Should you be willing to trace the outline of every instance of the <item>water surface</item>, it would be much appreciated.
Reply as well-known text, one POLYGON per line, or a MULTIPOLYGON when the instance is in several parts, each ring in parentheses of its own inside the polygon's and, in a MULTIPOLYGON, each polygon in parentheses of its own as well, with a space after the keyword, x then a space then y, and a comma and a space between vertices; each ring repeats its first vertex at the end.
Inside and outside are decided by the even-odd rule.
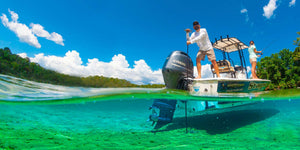
POLYGON ((229 149, 233 148, 240 149, 300 149, 300 90, 292 90, 275 91, 256 96, 252 95, 243 97, 202 97, 192 96, 183 91, 156 89, 124 88, 90 88, 68 87, 38 83, 0 74, 0 137, 0 148, 7 149, 202 149, 229 149), (173 122, 155 131, 151 122, 147 122, 150 113, 149 106, 151 106, 154 99, 187 100, 201 101, 206 100, 213 101, 217 100, 222 101, 238 101, 243 100, 254 101, 258 103, 229 109, 198 112, 188 112, 188 121, 186 126, 184 109, 176 109, 173 122))

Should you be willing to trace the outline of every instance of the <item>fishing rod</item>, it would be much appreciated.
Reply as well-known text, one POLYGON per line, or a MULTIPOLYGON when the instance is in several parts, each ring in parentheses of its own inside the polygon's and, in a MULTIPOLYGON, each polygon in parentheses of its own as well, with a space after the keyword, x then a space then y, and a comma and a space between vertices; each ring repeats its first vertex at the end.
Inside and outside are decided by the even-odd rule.
POLYGON ((262 52, 271 46, 271 44, 272 44, 276 41, 274 40, 270 42, 269 43, 269 44, 261 50, 261 56, 262 55, 264 54, 262 52))

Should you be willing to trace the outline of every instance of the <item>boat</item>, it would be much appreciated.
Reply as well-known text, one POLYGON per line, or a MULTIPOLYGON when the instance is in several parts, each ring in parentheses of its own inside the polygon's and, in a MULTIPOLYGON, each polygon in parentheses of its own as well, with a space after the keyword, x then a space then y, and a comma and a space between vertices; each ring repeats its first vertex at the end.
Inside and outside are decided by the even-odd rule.
MULTIPOLYGON (((239 96, 252 96, 254 92, 259 92, 264 91, 267 86, 270 82, 270 80, 262 79, 249 79, 247 72, 247 68, 244 53, 243 51, 249 47, 237 38, 228 36, 225 38, 220 37, 220 39, 215 41, 212 45, 214 49, 222 53, 223 58, 217 61, 219 71, 222 76, 221 78, 217 78, 213 65, 211 65, 211 69, 213 76, 212 78, 207 78, 195 79, 193 70, 194 66, 192 60, 188 54, 182 51, 174 51, 167 57, 163 67, 162 72, 166 88, 169 89, 187 90, 192 96, 211 97, 216 97, 230 96, 234 97, 239 96), (239 57, 237 64, 230 55, 234 53, 239 57)), ((185 109, 185 112, 197 112, 201 111, 222 109, 257 103, 254 101, 188 101, 190 100, 183 101, 159 99, 155 99, 150 109, 152 112, 149 117, 149 121, 153 121, 154 128, 157 129, 173 121, 172 120, 175 110, 181 108, 185 109)))

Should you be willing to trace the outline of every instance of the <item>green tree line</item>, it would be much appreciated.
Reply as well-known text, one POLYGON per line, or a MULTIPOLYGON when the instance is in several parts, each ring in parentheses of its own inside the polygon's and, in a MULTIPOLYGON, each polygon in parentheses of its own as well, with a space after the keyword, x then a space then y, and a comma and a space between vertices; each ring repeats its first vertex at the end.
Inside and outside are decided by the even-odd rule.
POLYGON ((278 53, 273 54, 269 57, 265 57, 261 59, 261 61, 257 63, 257 74, 259 78, 267 79, 271 80, 271 84, 267 88, 271 90, 274 89, 283 89, 300 87, 300 36, 300 32, 296 32, 299 36, 294 42, 294 46, 295 45, 299 47, 296 47, 294 51, 290 51, 289 49, 284 49, 282 50, 278 53))
POLYGON ((15 54, 12 54, 10 49, 6 47, 7 48, 1 49, 0 47, 0 73, 17 77, 33 81, 52 84, 70 86, 93 87, 132 87, 155 88, 160 88, 165 86, 160 84, 137 85, 123 79, 111 78, 100 76, 79 77, 63 74, 50 70, 46 69, 42 67, 36 63, 30 62, 29 58, 23 58, 15 54))

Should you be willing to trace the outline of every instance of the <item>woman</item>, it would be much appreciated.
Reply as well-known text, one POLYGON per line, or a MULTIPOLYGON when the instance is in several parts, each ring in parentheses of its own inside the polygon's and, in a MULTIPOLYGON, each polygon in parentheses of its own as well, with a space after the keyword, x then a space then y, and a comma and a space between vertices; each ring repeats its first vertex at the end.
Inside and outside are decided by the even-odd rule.
POLYGON ((257 51, 253 41, 250 41, 250 45, 248 49, 249 53, 249 57, 251 65, 252 69, 251 67, 252 78, 254 79, 258 79, 258 77, 257 77, 255 72, 256 68, 257 61, 257 57, 259 57, 261 56, 256 54, 258 53, 262 53, 262 51, 257 51))

